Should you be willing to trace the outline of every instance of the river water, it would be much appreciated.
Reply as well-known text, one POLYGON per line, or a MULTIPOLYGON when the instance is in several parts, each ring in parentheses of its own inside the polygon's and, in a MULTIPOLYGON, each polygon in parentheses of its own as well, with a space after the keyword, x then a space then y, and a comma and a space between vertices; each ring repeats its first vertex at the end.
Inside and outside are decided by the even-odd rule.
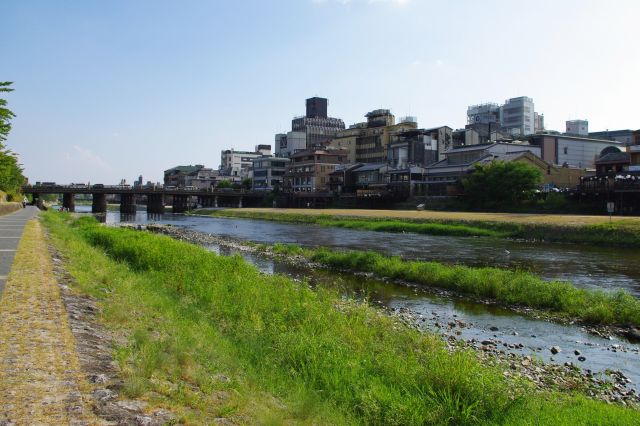
MULTIPOLYGON (((265 221, 172 215, 152 216, 140 211, 136 216, 126 216, 110 211, 106 217, 107 223, 129 222, 138 223, 162 223, 185 227, 196 231, 265 243, 296 243, 301 245, 374 250, 407 258, 466 264, 528 269, 546 279, 564 279, 582 287, 609 291, 624 289, 640 298, 640 271, 637 267, 640 256, 637 250, 589 247, 575 245, 541 244, 470 237, 454 237, 383 233, 351 230, 310 225, 286 224, 265 221)), ((239 253, 265 273, 279 273, 340 289, 344 294, 395 310, 408 309, 421 319, 418 323, 446 334, 459 333, 456 338, 483 340, 490 338, 499 341, 499 349, 523 355, 531 355, 543 360, 561 364, 569 362, 597 373, 609 369, 620 370, 637 385, 640 381, 640 346, 615 337, 601 338, 588 333, 578 326, 556 324, 528 318, 500 308, 435 295, 425 288, 403 286, 355 275, 297 269, 288 264, 250 254, 239 253), (559 354, 551 355, 550 346, 559 346, 562 350, 559 354), (462 321, 467 326, 449 328, 447 324, 462 321), (576 350, 587 359, 583 363, 577 360, 576 350)), ((211 245, 210 249, 225 254, 234 254, 226 249, 211 245)))

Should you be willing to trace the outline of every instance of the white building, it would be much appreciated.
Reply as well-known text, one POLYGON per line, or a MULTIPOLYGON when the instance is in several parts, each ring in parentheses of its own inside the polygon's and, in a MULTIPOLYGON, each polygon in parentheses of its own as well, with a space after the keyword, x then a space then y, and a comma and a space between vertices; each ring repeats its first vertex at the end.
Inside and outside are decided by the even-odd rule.
POLYGON ((285 134, 275 134, 275 153, 277 157, 289 157, 296 152, 301 151, 306 149, 307 143, 306 132, 296 132, 292 131, 285 134))
POLYGON ((501 126, 507 130, 511 134, 515 136, 521 136, 534 134, 536 129, 535 122, 535 115, 533 99, 526 97, 519 97, 506 100, 505 104, 501 108, 501 126))
POLYGON ((266 145, 258 145, 255 152, 243 151, 236 151, 233 149, 221 151, 220 175, 233 177, 235 182, 236 181, 251 177, 251 172, 254 159, 266 155, 270 155, 271 151, 270 146, 266 145))
POLYGON ((566 135, 580 136, 589 137, 588 126, 588 120, 567 120, 566 123, 566 135))
POLYGON ((620 142, 595 139, 576 136, 562 135, 541 134, 531 137, 531 143, 541 148, 542 154, 542 159, 551 164, 556 165, 565 165, 580 168, 594 168, 596 159, 600 157, 604 149, 612 146, 624 150, 624 144, 620 142))

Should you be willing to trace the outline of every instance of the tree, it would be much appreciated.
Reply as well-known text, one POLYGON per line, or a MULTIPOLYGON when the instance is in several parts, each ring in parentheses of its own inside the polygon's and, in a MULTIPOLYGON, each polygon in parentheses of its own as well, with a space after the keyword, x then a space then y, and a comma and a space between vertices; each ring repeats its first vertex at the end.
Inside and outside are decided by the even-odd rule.
MULTIPOLYGON (((9 194, 11 198, 16 198, 20 191, 20 187, 25 183, 25 178, 22 173, 23 171, 18 162, 16 154, 6 147, 3 142, 6 140, 11 129, 11 119, 16 116, 12 111, 7 108, 7 100, 0 98, 0 190, 9 194)), ((0 93, 5 93, 13 91, 9 86, 13 83, 9 82, 0 82, 0 93)))
POLYGON ((251 190, 252 186, 252 179, 250 178, 244 178, 241 184, 243 189, 250 190, 251 190))
POLYGON ((228 180, 221 180, 223 181, 219 181, 216 186, 217 189, 231 188, 231 182, 228 180))
MULTIPOLYGON (((11 119, 15 117, 14 113, 6 107, 8 102, 4 99, 0 98, 0 142, 5 141, 11 129, 11 125, 10 123, 11 119)), ((0 93, 4 93, 13 91, 13 89, 9 87, 13 82, 0 82, 0 93)))
POLYGON ((535 167, 519 162, 494 161, 487 164, 478 164, 470 175, 462 180, 466 201, 470 206, 490 209, 514 207, 519 205, 531 196, 533 192, 542 181, 542 173, 535 167))

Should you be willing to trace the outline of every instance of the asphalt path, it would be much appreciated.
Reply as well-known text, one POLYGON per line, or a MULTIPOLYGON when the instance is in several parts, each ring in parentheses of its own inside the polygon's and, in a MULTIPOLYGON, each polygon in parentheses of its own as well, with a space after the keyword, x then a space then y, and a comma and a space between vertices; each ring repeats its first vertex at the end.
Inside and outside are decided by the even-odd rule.
POLYGON ((26 222, 36 216, 38 212, 37 206, 28 206, 25 208, 17 211, 0 217, 0 295, 2 294, 17 248, 19 242, 23 232, 26 222))

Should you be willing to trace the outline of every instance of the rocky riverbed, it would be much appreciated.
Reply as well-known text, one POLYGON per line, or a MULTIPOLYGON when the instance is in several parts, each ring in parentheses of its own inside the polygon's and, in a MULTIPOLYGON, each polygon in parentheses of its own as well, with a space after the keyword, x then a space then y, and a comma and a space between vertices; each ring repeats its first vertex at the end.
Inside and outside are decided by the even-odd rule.
MULTIPOLYGON (((406 308, 392 308, 381 306, 382 311, 397 318, 409 326, 420 330, 440 333, 450 350, 458 349, 473 350, 484 363, 502 368, 505 378, 523 379, 539 390, 579 391, 590 397, 608 402, 640 407, 640 395, 632 386, 631 380, 620 371, 608 370, 603 373, 596 373, 580 366, 586 359, 579 349, 572 350, 575 360, 556 364, 553 357, 563 352, 563 348, 557 346, 541 347, 533 349, 541 354, 547 351, 551 356, 551 362, 544 363, 541 357, 516 353, 525 346, 517 341, 517 333, 508 341, 499 335, 497 327, 490 327, 483 338, 464 339, 464 330, 474 325, 456 318, 446 318, 434 311, 429 316, 406 308)), ((274 258, 311 271, 324 267, 313 263, 300 256, 281 256, 262 246, 257 246, 249 242, 195 231, 180 227, 161 225, 138 226, 124 225, 170 236, 174 238, 206 246, 216 245, 238 252, 256 253, 267 258, 274 258)), ((519 307, 507 307, 512 311, 545 321, 551 320, 569 323, 565 318, 556 318, 546 313, 519 307)), ((623 334, 630 331, 611 327, 598 327, 582 326, 585 331, 605 338, 615 334, 623 334)), ((606 349, 612 353, 629 351, 637 353, 639 349, 613 343, 606 349)), ((462 297, 447 291, 427 289, 439 296, 454 298, 462 297)), ((414 284, 381 278, 385 281, 417 288, 414 284)), ((488 300, 474 300, 478 303, 493 304, 488 300)))

